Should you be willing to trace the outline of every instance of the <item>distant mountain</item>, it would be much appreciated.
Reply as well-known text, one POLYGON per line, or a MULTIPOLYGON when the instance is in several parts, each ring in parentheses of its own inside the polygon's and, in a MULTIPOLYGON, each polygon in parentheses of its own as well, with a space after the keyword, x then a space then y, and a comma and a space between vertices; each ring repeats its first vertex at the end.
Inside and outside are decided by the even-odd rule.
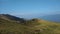
POLYGON ((55 14, 57 15, 49 15, 41 17, 39 17, 45 20, 57 22, 60 22, 60 14, 55 14))

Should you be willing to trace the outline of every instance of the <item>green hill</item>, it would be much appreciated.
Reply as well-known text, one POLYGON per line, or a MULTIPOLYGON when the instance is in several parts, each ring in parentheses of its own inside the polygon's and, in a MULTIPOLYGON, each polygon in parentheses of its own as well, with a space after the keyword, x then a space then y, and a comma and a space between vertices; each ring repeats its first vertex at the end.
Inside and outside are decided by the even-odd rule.
POLYGON ((0 34, 60 34, 60 23, 51 22, 40 19, 33 19, 29 20, 21 19, 21 18, 17 19, 18 17, 14 18, 15 19, 11 18, 12 17, 14 16, 9 15, 10 17, 6 16, 7 15, 3 16, 5 15, 1 16, 0 14, 0 34), (16 18, 17 20, 15 20, 16 18), (2 19, 2 17, 3 17, 3 18, 2 19), (12 21, 12 19, 13 19, 13 20, 12 21))

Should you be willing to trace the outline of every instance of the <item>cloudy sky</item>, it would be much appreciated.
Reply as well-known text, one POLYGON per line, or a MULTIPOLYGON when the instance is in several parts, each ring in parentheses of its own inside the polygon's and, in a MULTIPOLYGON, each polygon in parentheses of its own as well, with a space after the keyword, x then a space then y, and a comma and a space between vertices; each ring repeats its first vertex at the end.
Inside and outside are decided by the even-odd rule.
POLYGON ((0 0, 0 14, 9 14, 21 17, 26 17, 24 18, 30 17, 34 17, 47 15, 58 14, 60 14, 60 0, 0 0))

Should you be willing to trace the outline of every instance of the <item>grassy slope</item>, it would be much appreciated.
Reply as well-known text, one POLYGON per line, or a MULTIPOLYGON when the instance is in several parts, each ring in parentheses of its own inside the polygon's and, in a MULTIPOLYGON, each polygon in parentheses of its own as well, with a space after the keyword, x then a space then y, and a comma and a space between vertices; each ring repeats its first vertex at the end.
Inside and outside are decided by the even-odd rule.
POLYGON ((29 22, 25 25, 14 22, 1 19, 0 20, 0 34, 2 33, 3 34, 60 34, 60 23, 55 23, 42 20, 40 20, 36 22, 32 21, 27 21, 29 22))

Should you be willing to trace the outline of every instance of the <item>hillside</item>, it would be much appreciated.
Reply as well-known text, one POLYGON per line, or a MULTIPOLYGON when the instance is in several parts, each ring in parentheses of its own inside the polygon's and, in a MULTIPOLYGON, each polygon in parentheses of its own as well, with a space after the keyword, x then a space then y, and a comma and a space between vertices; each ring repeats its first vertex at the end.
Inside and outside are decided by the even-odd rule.
POLYGON ((4 15, 2 14, 2 16, 0 15, 0 34, 60 34, 60 23, 50 22, 50 21, 46 21, 41 19, 31 19, 31 20, 26 20, 22 18, 23 19, 17 17, 13 19, 13 17, 15 17, 15 16, 11 16, 10 14, 9 16, 6 16, 7 14, 4 15), (11 16, 11 17, 10 16, 11 16), (18 19, 17 18, 18 18, 18 19))

